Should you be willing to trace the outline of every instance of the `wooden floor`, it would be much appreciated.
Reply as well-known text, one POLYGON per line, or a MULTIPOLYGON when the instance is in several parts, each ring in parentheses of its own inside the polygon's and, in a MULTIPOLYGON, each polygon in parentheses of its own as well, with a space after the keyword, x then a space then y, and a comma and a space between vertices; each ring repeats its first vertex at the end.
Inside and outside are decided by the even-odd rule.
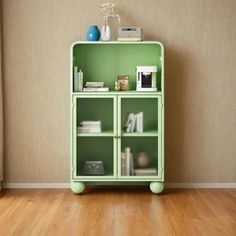
POLYGON ((183 236, 194 235, 200 236, 201 235, 214 236, 219 235, 232 236, 236 236, 236 189, 209 189, 175 190, 171 189, 165 190, 162 195, 155 195, 150 192, 147 187, 139 187, 130 189, 129 187, 121 188, 108 187, 104 188, 99 187, 95 188, 87 188, 83 195, 75 195, 68 189, 45 189, 3 190, 0 194, 0 236, 17 235, 29 236, 44 235, 87 236, 91 235, 102 236, 133 236, 140 235, 144 236, 173 235, 179 235, 183 236))

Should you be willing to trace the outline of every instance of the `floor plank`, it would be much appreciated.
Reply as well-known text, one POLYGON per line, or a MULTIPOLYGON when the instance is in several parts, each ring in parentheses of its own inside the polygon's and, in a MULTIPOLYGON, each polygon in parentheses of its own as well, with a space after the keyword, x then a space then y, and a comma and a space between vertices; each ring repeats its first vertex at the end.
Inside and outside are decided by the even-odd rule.
POLYGON ((147 187, 137 187, 133 188, 125 187, 89 187, 83 195, 75 195, 68 189, 11 189, 0 191, 0 235, 21 235, 25 236, 30 235, 66 235, 87 236, 91 235, 106 236, 129 236, 184 235, 205 235, 209 236, 214 235, 236 235, 236 189, 167 189, 160 195, 155 195, 150 192, 147 187))

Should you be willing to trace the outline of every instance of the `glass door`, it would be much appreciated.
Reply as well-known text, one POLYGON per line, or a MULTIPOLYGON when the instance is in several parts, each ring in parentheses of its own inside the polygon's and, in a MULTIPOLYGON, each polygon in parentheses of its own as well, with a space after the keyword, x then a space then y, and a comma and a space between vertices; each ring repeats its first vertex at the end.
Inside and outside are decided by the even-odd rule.
POLYGON ((162 117, 161 112, 162 112, 161 105, 161 96, 155 95, 140 94, 138 95, 122 95, 118 97, 118 139, 118 177, 122 179, 126 179, 130 180, 135 179, 140 179, 144 180, 160 178, 161 176, 161 136, 162 129, 161 122, 162 117))
POLYGON ((73 170, 73 178, 79 178, 80 180, 89 179, 98 179, 115 178, 117 174, 116 171, 117 139, 117 127, 116 96, 102 95, 88 95, 84 94, 82 95, 77 95, 73 97, 73 170))

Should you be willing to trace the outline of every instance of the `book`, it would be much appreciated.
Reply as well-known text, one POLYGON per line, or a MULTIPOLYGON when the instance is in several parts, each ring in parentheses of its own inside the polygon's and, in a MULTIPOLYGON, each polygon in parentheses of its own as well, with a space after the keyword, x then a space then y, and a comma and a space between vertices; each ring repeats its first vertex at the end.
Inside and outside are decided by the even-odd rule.
POLYGON ((101 125, 101 121, 83 121, 79 123, 82 125, 101 125))
POLYGON ((109 88, 107 87, 87 87, 82 89, 84 90, 82 91, 87 92, 105 92, 109 91, 109 88))
POLYGON ((153 176, 157 175, 157 168, 144 168, 140 169, 135 169, 134 171, 134 175, 137 176, 153 176))
POLYGON ((101 132, 101 128, 99 127, 78 127, 78 133, 100 133, 101 132))
POLYGON ((136 114, 136 132, 142 133, 143 131, 143 112, 140 112, 136 114))
POLYGON ((130 153, 130 175, 133 176, 134 174, 134 168, 133 155, 134 154, 130 153))
POLYGON ((88 88, 96 88, 103 87, 104 86, 104 82, 86 82, 85 86, 88 88))
POLYGON ((132 113, 134 112, 129 112, 126 117, 126 119, 123 127, 123 131, 126 132, 141 132, 139 133, 143 132, 143 112, 140 112, 136 114, 132 113))
POLYGON ((126 147, 125 150, 125 155, 126 163, 125 161, 126 165, 126 176, 129 176, 130 174, 130 147, 126 147))
POLYGON ((134 170, 133 153, 132 155, 130 147, 126 147, 124 150, 124 152, 121 152, 121 176, 130 176, 134 175, 134 170))
POLYGON ((130 132, 131 128, 132 121, 133 119, 134 113, 128 113, 126 117, 125 123, 123 127, 123 131, 126 132, 130 132))
POLYGON ((125 153, 123 152, 121 152, 121 176, 126 176, 127 175, 126 170, 126 162, 125 153))
POLYGON ((132 121, 130 127, 131 125, 130 129, 130 132, 134 132, 135 131, 135 127, 137 114, 134 114, 132 118, 132 121))
POLYGON ((141 132, 142 134, 143 130, 143 112, 139 112, 139 118, 140 116, 139 123, 139 132, 141 132))
POLYGON ((82 121, 81 123, 80 121, 80 126, 78 128, 78 133, 100 133, 101 131, 101 121, 82 121))

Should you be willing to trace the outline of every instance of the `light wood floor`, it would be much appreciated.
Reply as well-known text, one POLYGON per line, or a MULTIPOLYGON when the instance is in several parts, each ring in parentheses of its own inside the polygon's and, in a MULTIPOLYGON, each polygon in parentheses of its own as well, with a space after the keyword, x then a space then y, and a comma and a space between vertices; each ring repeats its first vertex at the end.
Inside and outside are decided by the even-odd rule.
POLYGON ((173 235, 179 235, 183 236, 194 235, 205 235, 209 236, 214 235, 236 236, 236 189, 227 189, 171 190, 165 190, 162 195, 155 195, 150 192, 147 187, 139 187, 130 189, 129 187, 121 188, 108 187, 104 188, 99 187, 95 188, 90 187, 85 194, 79 196, 74 194, 68 189, 59 189, 3 190, 0 194, 0 236, 17 235, 29 236, 43 235, 90 236, 88 235, 105 236, 133 236, 140 235, 144 236, 173 235))

